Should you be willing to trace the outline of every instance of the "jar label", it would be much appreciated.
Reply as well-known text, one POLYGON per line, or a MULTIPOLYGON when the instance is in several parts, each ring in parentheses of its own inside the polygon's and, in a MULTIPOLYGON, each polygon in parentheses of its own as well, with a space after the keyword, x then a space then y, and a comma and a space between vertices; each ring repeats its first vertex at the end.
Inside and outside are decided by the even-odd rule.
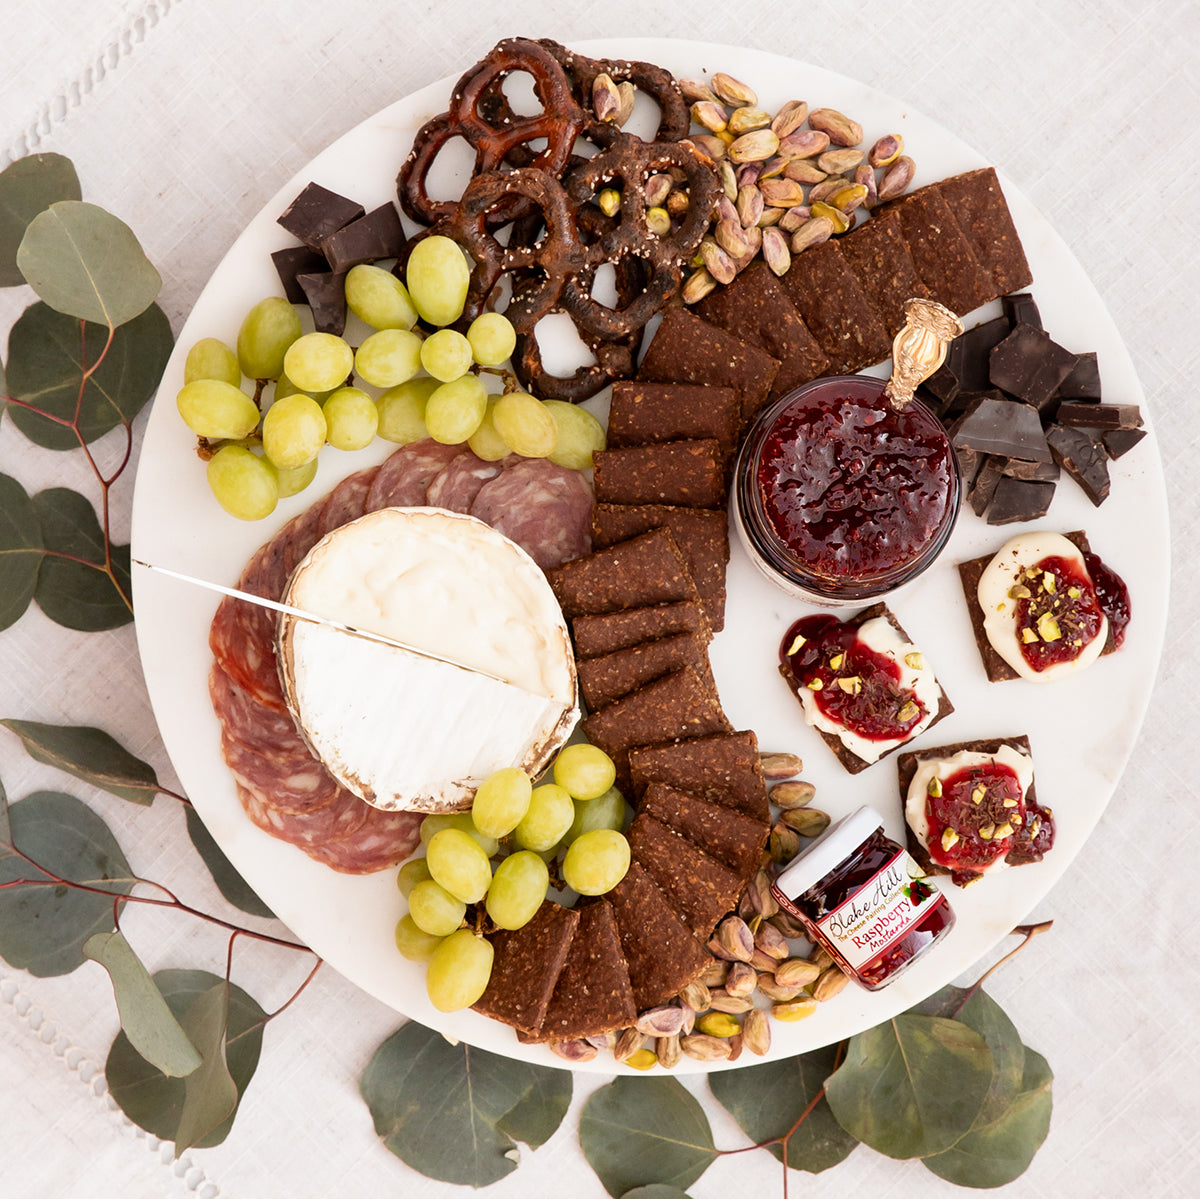
POLYGON ((945 899, 939 891, 931 891, 926 885, 914 887, 912 883, 923 874, 906 850, 901 849, 891 860, 842 904, 816 923, 818 929, 852 968, 860 971, 906 934, 945 899))

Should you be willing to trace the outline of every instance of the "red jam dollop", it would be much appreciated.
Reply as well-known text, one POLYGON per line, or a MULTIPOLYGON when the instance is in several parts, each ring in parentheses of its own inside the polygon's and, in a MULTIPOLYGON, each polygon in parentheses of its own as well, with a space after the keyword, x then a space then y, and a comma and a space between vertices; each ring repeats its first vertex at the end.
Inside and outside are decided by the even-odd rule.
POLYGON ((900 667, 893 659, 870 648, 858 638, 858 627, 825 613, 799 619, 788 630, 780 645, 780 671, 798 694, 803 687, 811 691, 817 708, 831 721, 868 740, 884 741, 901 740, 926 716, 926 709, 913 690, 902 686, 900 667))
POLYGON ((1104 616, 1092 579, 1075 561, 1051 555, 1020 571, 1013 591, 1017 597, 1016 632, 1022 656, 1031 669, 1039 672, 1059 664, 1073 661, 1100 633, 1104 616))
POLYGON ((809 573, 833 581, 871 578, 910 565, 934 544, 953 516, 956 481, 951 444, 936 419, 916 401, 896 413, 883 398, 878 379, 829 379, 784 408, 762 442, 755 466, 757 492, 767 519, 778 538, 809 573))
POLYGON ((1085 565, 1091 577, 1100 608, 1108 619, 1115 650, 1122 645, 1131 615, 1131 607, 1128 589, 1123 579, 1095 554, 1088 552, 1084 554, 1085 565))

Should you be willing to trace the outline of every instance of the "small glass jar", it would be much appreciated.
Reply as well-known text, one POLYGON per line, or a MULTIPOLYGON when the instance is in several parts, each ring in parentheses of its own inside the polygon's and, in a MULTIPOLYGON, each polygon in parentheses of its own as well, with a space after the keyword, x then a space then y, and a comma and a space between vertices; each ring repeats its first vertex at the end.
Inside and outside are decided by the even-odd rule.
POLYGON ((772 884, 772 895, 783 910, 804 925, 814 943, 822 945, 849 976, 869 991, 881 990, 948 933, 956 921, 944 893, 924 880, 924 873, 904 848, 886 836, 881 816, 866 805, 835 823, 785 868, 772 884))
POLYGON ((770 580, 798 598, 831 606, 880 597, 911 581, 932 564, 951 536, 960 503, 960 478, 954 450, 938 419, 917 399, 896 411, 884 395, 887 380, 858 375, 821 378, 799 387, 765 408, 750 426, 737 459, 731 501, 735 528, 754 565, 770 580))

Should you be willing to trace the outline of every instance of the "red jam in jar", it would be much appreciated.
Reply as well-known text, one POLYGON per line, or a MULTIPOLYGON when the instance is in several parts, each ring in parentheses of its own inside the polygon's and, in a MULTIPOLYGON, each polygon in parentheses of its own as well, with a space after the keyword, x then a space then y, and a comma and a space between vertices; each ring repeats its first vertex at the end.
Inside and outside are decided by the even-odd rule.
POLYGON ((882 594, 908 581, 932 562, 951 534, 959 503, 959 479, 954 452, 944 429, 930 411, 915 399, 897 413, 882 394, 886 381, 861 375, 820 379, 796 389, 763 411, 750 429, 738 462, 736 489, 738 528, 751 551, 792 584, 835 600, 854 600, 882 594))
POLYGON ((904 848, 886 836, 880 815, 865 805, 836 823, 788 865, 772 884, 772 895, 787 913, 802 923, 815 943, 824 946, 843 970, 867 990, 881 990, 951 930, 955 917, 943 892, 926 882, 921 869, 904 848))

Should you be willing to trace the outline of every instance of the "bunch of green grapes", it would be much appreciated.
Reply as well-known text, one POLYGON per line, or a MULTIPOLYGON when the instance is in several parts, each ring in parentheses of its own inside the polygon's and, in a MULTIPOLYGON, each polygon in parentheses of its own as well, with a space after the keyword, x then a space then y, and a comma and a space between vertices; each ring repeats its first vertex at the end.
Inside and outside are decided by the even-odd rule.
POLYGON ((472 1006, 486 989, 492 967, 492 947, 468 922, 468 909, 482 907, 494 928, 516 930, 528 923, 545 901, 550 885, 549 864, 562 852, 561 874, 567 886, 584 895, 601 895, 619 883, 630 865, 630 848, 622 832, 628 815, 625 800, 614 785, 615 768, 609 756, 589 744, 567 746, 554 761, 553 780, 536 787, 520 768, 502 768, 480 783, 469 813, 427 815, 420 830, 426 856, 409 861, 400 870, 396 881, 410 908, 396 926, 395 941, 403 957, 427 962, 426 986, 432 1004, 443 1012, 472 1006))

